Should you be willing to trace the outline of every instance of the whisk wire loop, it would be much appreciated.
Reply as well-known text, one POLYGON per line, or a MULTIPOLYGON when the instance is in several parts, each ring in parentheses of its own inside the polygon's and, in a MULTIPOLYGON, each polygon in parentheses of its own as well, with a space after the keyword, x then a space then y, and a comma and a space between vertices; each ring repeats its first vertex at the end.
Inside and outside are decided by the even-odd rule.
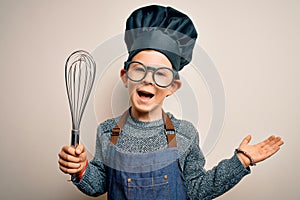
POLYGON ((82 118, 83 114, 89 98, 93 85, 95 77, 96 71, 96 66, 95 62, 92 57, 88 52, 82 50, 78 50, 71 54, 68 58, 66 62, 65 69, 65 80, 70 109, 72 121, 72 140, 71 144, 75 146, 79 143, 79 131, 82 118))

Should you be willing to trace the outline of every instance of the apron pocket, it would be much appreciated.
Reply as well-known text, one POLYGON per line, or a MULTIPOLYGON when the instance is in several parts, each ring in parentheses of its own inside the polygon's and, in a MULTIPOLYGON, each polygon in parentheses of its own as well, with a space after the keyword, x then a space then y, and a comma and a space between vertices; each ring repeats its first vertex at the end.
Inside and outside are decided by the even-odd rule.
POLYGON ((169 188, 168 177, 169 176, 165 175, 164 176, 145 178, 130 178, 130 176, 127 180, 127 196, 129 199, 136 200, 147 200, 151 199, 160 200, 168 200, 170 195, 169 194, 169 188))

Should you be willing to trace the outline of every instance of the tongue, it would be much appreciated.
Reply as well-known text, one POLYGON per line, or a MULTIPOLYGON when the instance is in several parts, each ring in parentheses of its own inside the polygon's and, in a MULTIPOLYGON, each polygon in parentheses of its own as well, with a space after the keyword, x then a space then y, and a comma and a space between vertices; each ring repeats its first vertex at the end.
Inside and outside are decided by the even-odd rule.
POLYGON ((150 100, 152 98, 149 96, 142 95, 139 97, 143 100, 150 100))

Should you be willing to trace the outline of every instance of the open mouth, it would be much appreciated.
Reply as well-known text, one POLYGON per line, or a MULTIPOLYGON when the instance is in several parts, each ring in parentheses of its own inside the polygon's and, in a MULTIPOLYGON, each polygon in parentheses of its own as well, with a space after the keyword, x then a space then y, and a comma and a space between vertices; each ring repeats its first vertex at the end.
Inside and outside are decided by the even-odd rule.
POLYGON ((154 94, 144 91, 138 91, 138 95, 142 98, 144 98, 151 99, 154 95, 154 94))

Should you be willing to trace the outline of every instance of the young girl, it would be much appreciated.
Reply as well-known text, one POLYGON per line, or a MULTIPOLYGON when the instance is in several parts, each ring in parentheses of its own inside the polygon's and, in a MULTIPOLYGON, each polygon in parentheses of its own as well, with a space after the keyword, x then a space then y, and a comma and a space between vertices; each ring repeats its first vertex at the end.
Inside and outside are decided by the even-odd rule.
POLYGON ((165 113, 162 108, 163 103, 166 97, 170 96, 181 87, 181 83, 178 72, 191 61, 193 49, 197 35, 194 25, 188 16, 170 7, 154 6, 148 6, 135 10, 127 20, 125 38, 129 55, 124 67, 120 72, 120 76, 129 93, 131 106, 123 115, 106 121, 100 124, 97 132, 96 151, 93 160, 88 162, 85 147, 79 144, 76 148, 69 146, 64 146, 59 154, 59 164, 62 172, 77 175, 73 182, 85 195, 98 196, 107 192, 108 199, 212 199, 224 193, 234 186, 246 175, 250 173, 250 166, 262 161, 276 153, 283 143, 280 137, 271 136, 266 140, 255 145, 249 145, 252 136, 247 136, 241 143, 231 158, 222 161, 212 169, 207 171, 204 169, 205 159, 199 145, 198 133, 194 126, 188 121, 177 119, 170 113, 165 113))

